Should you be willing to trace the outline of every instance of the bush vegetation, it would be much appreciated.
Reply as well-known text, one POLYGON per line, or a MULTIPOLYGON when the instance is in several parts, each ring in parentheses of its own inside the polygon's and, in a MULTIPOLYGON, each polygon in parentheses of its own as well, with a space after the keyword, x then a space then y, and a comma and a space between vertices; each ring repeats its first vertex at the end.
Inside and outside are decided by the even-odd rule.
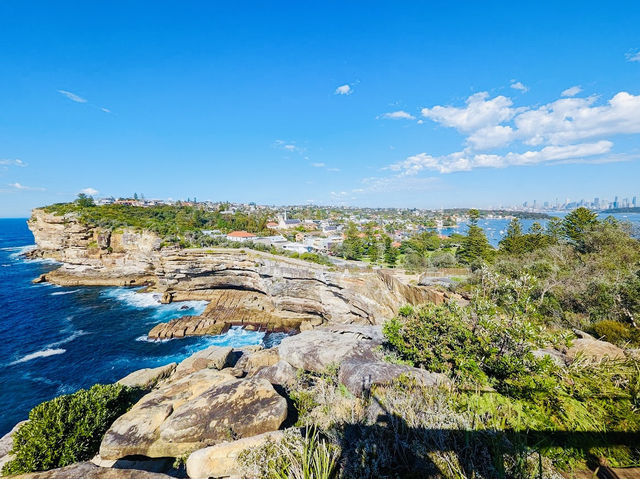
MULTIPOLYGON (((387 342, 380 356, 396 364, 406 364, 449 375, 453 385, 441 390, 426 389, 405 378, 388 387, 375 387, 363 398, 354 397, 340 385, 334 369, 323 374, 302 374, 288 392, 298 412, 297 427, 314 427, 339 450, 339 477, 560 477, 556 471, 598 467, 601 463, 616 467, 640 465, 640 358, 629 350, 624 359, 577 357, 559 359, 576 338, 572 329, 577 327, 626 348, 638 342, 640 248, 626 226, 610 219, 600 220, 588 211, 578 211, 563 220, 551 220, 546 228, 535 225, 525 234, 515 219, 499 248, 488 253, 484 239, 461 239, 456 260, 473 266, 474 272, 467 281, 451 286, 468 300, 462 302, 401 308, 397 317, 385 323, 383 330, 387 342), (612 442, 605 440, 613 434, 628 434, 612 442)), ((415 255, 420 261, 442 252, 442 246, 426 234, 404 246, 403 256, 415 255)))
POLYGON ((134 402, 135 391, 120 385, 96 385, 87 390, 83 389, 73 394, 60 396, 36 406, 29 414, 29 421, 19 428, 13 437, 13 453, 16 458, 4 465, 2 474, 11 475, 52 469, 91 459, 98 451, 100 443, 104 434, 116 418, 125 413, 134 402))
POLYGON ((271 234, 267 227, 268 213, 247 214, 240 212, 232 214, 223 214, 222 210, 210 211, 197 206, 161 205, 146 207, 138 207, 125 204, 112 204, 96 206, 93 202, 80 198, 74 202, 53 204, 44 208, 47 212, 59 215, 73 213, 84 223, 112 230, 128 227, 155 232, 162 237, 177 236, 196 231, 218 229, 224 232, 235 230, 244 230, 255 233, 271 234))
MULTIPOLYGON (((201 247, 216 247, 246 248, 289 257, 327 266, 334 266, 326 255, 315 253, 301 253, 287 251, 252 242, 235 242, 227 240, 226 236, 213 237, 202 232, 208 230, 218 230, 225 232, 236 230, 242 230, 268 236, 274 233, 265 227, 269 217, 267 213, 252 214, 238 213, 231 215, 217 211, 209 211, 197 206, 165 205, 139 207, 123 204, 95 205, 91 197, 81 194, 75 202, 53 204, 43 209, 56 215, 74 214, 82 223, 116 232, 129 228, 154 232, 163 239, 161 247, 177 246, 182 248, 201 247)), ((93 242, 87 247, 96 249, 97 243, 93 242)))

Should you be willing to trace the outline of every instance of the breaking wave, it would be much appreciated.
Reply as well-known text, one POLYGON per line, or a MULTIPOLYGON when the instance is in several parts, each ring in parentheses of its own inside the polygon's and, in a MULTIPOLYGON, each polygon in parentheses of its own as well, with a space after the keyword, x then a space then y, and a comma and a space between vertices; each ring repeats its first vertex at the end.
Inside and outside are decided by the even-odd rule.
POLYGON ((56 349, 46 349, 29 354, 9 364, 14 365, 30 361, 35 359, 47 357, 66 353, 66 350, 61 348, 56 349))

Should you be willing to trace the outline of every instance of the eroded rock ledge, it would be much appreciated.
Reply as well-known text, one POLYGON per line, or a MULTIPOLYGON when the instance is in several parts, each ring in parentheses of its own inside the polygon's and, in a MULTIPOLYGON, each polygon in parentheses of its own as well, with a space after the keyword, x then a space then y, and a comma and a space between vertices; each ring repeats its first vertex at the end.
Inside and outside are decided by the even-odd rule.
POLYGON ((82 224, 73 215, 57 216, 36 208, 29 222, 38 248, 29 254, 34 257, 52 258, 63 263, 61 267, 43 276, 36 281, 47 281, 60 285, 147 286, 147 290, 162 293, 164 302, 188 300, 206 300, 211 302, 202 316, 181 318, 154 328, 150 333, 151 337, 166 338, 205 334, 217 334, 234 324, 272 329, 308 329, 324 323, 358 323, 377 324, 394 315, 399 307, 407 303, 442 302, 446 295, 433 288, 405 284, 389 273, 380 271, 352 272, 348 270, 341 271, 303 261, 251 250, 233 249, 191 249, 161 248, 161 239, 152 233, 127 229, 111 231, 82 224))

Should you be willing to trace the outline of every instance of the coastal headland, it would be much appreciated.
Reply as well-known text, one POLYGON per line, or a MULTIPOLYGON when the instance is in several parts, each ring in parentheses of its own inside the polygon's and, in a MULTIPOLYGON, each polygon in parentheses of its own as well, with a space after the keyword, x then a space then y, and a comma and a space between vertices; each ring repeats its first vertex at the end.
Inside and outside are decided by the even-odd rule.
POLYGON ((162 247, 162 239, 152 232, 126 228, 110 230, 82 223, 73 215, 56 215, 37 208, 28 222, 38 247, 29 253, 31 257, 55 259, 63 265, 34 281, 46 281, 63 286, 138 286, 162 294, 162 302, 205 300, 210 303, 201 316, 188 316, 155 326, 149 333, 150 338, 168 338, 208 334, 220 334, 233 324, 268 330, 304 330, 330 323, 380 324, 394 315, 402 305, 430 302, 441 303, 451 294, 437 289, 403 282, 391 272, 381 270, 341 269, 248 249, 162 247))

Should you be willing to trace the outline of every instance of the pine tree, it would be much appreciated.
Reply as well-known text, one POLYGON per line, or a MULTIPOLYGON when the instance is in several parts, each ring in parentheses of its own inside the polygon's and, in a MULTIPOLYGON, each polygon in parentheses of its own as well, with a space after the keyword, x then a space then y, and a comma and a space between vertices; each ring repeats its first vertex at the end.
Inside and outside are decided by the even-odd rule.
POLYGON ((525 250, 525 239, 522 233, 522 229, 518 218, 513 218, 508 227, 505 237, 500 241, 499 246, 500 250, 509 254, 514 254, 518 255, 523 253, 525 250))
POLYGON ((461 246, 456 255, 459 261, 470 264, 477 260, 481 260, 489 262, 493 259, 494 251, 487 239, 482 228, 478 226, 478 222, 479 214, 478 210, 473 209, 469 211, 470 223, 467 235, 463 238, 461 246))
POLYGON ((580 207, 568 214, 563 221, 562 226, 563 236, 580 251, 584 251, 584 244, 585 234, 594 226, 598 223, 597 214, 588 209, 589 208, 580 207))

